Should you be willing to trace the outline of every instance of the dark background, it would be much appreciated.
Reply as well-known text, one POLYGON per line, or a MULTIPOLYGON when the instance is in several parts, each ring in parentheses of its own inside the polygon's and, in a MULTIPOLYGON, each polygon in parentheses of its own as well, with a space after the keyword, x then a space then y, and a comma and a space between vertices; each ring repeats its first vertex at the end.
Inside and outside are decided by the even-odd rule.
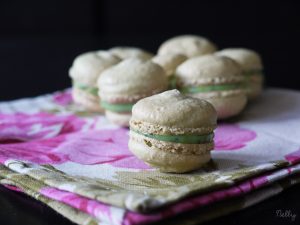
POLYGON ((220 48, 241 46, 254 49, 261 53, 265 66, 266 82, 268 86, 275 86, 296 89, 300 89, 298 66, 299 62, 300 16, 297 0, 266 1, 248 0, 244 1, 188 0, 181 1, 155 0, 148 1, 142 0, 41 0, 0 0, 0 74, 1 78, 0 89, 0 100, 5 100, 41 94, 68 87, 70 83, 67 72, 75 56, 85 51, 97 49, 106 49, 115 45, 133 45, 155 52, 161 42, 175 35, 188 33, 206 36, 216 43, 220 48))
MULTIPOLYGON (((0 0, 0 101, 39 95, 71 86, 68 76, 68 70, 75 56, 85 51, 100 49, 106 49, 116 45, 133 45, 155 52, 162 41, 179 34, 199 34, 207 37, 216 43, 220 48, 241 46, 253 49, 261 53, 265 65, 266 85, 296 89, 300 90, 299 71, 300 12, 297 1, 287 0, 262 1, 254 0, 237 1, 195 0, 174 1, 164 0, 156 1, 134 0, 24 0, 0 0)), ((23 221, 24 224, 71 224, 47 207, 30 199, 0 187, 0 222, 9 221, 5 224, 17 224, 23 221)), ((265 202, 251 208, 214 221, 208 224, 255 224, 260 223, 267 224, 298 224, 290 221, 276 218, 274 212, 278 209, 295 211, 299 218, 299 185, 290 190, 265 202)))

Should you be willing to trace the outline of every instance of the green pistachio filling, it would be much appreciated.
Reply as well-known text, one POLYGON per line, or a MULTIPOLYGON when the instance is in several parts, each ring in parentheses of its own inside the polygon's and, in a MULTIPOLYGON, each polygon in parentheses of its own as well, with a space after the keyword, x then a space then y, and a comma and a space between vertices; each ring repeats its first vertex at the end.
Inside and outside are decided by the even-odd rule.
POLYGON ((242 86, 243 85, 239 83, 236 83, 232 84, 224 84, 216 85, 204 86, 184 87, 179 90, 183 93, 194 93, 205 92, 218 91, 231 90, 240 89, 242 86))
POLYGON ((149 134, 141 133, 141 132, 134 130, 131 129, 131 131, 144 136, 150 138, 161 141, 177 143, 188 144, 203 144, 207 143, 212 142, 214 137, 214 133, 213 133, 202 135, 189 134, 183 135, 167 135, 149 134))
POLYGON ((98 88, 89 86, 87 85, 74 82, 73 85, 74 86, 77 88, 87 92, 93 95, 98 96, 98 88))
POLYGON ((134 104, 135 103, 118 104, 114 103, 116 104, 109 103, 104 101, 101 101, 101 106, 105 109, 109 111, 118 112, 131 112, 132 108, 134 104))

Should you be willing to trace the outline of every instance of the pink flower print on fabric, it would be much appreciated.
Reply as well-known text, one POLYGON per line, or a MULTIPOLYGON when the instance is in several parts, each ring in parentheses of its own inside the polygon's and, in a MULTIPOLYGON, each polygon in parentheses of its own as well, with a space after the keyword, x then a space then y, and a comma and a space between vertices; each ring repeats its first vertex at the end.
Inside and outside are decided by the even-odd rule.
MULTIPOLYGON (((3 162, 8 159, 16 159, 29 161, 35 163, 42 164, 46 163, 51 164, 60 164, 69 161, 85 165, 98 164, 109 164, 115 167, 141 169, 148 169, 149 167, 143 162, 134 156, 128 149, 128 129, 92 130, 85 132, 76 132, 80 126, 76 122, 74 126, 67 123, 67 125, 63 126, 58 136, 51 138, 43 138, 45 134, 43 132, 35 137, 42 138, 25 142, 3 143, 0 142, 0 161, 3 162)), ((12 139, 28 137, 26 135, 26 125, 22 132, 17 135, 11 135, 7 137, 15 137, 12 139)), ((51 117, 49 117, 49 121, 51 121, 51 117)))
POLYGON ((12 185, 4 184, 0 184, 2 185, 6 188, 13 191, 17 192, 24 193, 20 188, 12 185))
POLYGON ((72 103, 73 101, 72 95, 71 93, 71 89, 70 89, 60 92, 54 94, 53 97, 53 101, 57 104, 62 106, 66 106, 72 103))
POLYGON ((293 164, 300 162, 300 149, 287 155, 285 157, 286 160, 293 164))
POLYGON ((246 146, 248 142, 253 141, 256 137, 256 133, 253 131, 248 129, 242 128, 237 125, 224 124, 220 124, 215 131, 215 139, 214 137, 215 145, 215 150, 237 150, 242 148, 246 146))
POLYGON ((65 135, 60 135, 53 138, 36 140, 32 141, 18 143, 6 144, 0 144, 0 162, 3 163, 8 159, 13 159, 24 160, 40 164, 55 164, 62 163, 67 161, 67 157, 65 155, 55 152, 55 148, 65 141, 65 135))
POLYGON ((100 203, 94 200, 83 197, 80 196, 70 192, 60 190, 53 188, 48 187, 46 188, 42 188, 39 192, 45 196, 50 198, 64 203, 91 215, 99 219, 107 219, 106 220, 107 224, 108 223, 112 222, 112 217, 110 209, 110 206, 102 203, 100 203), (101 218, 99 218, 100 216, 101 214, 101 218))
POLYGON ((68 116, 59 116, 46 113, 30 114, 16 113, 18 114, 0 114, 0 161, 3 162, 8 159, 13 159, 26 160, 35 163, 50 163, 50 164, 66 162, 67 157, 54 151, 56 147, 60 145, 65 139, 65 135, 81 130, 82 126, 85 124, 84 120, 72 115, 68 116))
MULTIPOLYGON (((109 164, 116 167, 127 168, 146 169, 150 168, 146 164, 134 156, 128 149, 128 129, 94 130, 86 132, 78 132, 86 122, 75 116, 59 116, 45 113, 41 113, 30 115, 18 113, 12 115, 0 114, 0 157, 2 161, 8 158, 26 160, 36 163, 46 163, 55 164, 70 161, 86 165, 95 164, 109 164)), ((249 141, 253 140, 256 136, 255 132, 240 127, 236 125, 230 125, 222 124, 217 129, 215 133, 216 150, 235 150, 244 147, 249 141)))
POLYGON ((120 128, 120 129, 103 130, 80 133, 75 134, 68 137, 66 142, 59 146, 57 149, 58 152, 67 156, 69 161, 70 161, 82 164, 101 164, 106 163, 118 167, 126 168, 145 169, 149 168, 146 164, 137 158, 129 151, 128 146, 128 130, 120 128))
POLYGON ((14 143, 24 141, 29 141, 38 139, 42 139, 51 138, 59 135, 73 132, 77 131, 81 129, 85 122, 81 119, 77 117, 72 115, 68 116, 59 116, 51 114, 46 113, 28 114, 18 113, 16 114, 0 114, 0 144, 5 143, 14 143))

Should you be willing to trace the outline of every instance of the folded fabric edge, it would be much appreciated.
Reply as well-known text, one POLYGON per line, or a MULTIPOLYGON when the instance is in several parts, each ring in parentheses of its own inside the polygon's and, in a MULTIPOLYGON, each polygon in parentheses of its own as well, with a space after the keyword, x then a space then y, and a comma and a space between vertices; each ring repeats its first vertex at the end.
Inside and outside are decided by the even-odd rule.
POLYGON ((255 205, 264 201, 272 197, 281 193, 291 187, 295 185, 300 184, 300 175, 297 174, 292 177, 288 177, 262 188, 249 193, 239 198, 236 198, 215 203, 214 204, 203 208, 199 210, 194 210, 181 215, 176 216, 167 220, 162 220, 155 225, 183 225, 181 224, 190 225, 198 225, 205 222, 224 216, 228 215, 235 212, 240 211, 255 205))
MULTIPOLYGON (((81 196, 96 200, 107 204, 126 209, 140 213, 146 213, 174 203, 183 199, 189 196, 199 194, 208 191, 216 190, 232 186, 236 183, 256 176, 265 172, 277 170, 288 165, 287 161, 280 160, 280 161, 266 163, 258 166, 252 166, 227 172, 223 174, 215 173, 211 173, 211 177, 206 178, 211 182, 203 183, 204 177, 187 185, 174 188, 172 190, 168 189, 153 189, 153 194, 157 195, 158 191, 167 193, 161 193, 159 198, 155 198, 149 193, 144 193, 129 191, 118 188, 117 192, 108 190, 111 184, 104 183, 107 181, 100 181, 99 179, 94 183, 89 183, 81 178, 68 175, 60 171, 49 165, 37 165, 16 160, 5 160, 5 166, 18 173, 26 174, 34 179, 43 181, 47 185, 60 189, 60 190, 73 192, 81 196), (95 193, 96 184, 98 187, 97 191, 100 193, 95 193), (77 184, 79 187, 84 185, 84 188, 76 188, 77 184), (202 184, 202 190, 199 189, 202 184)), ((113 183, 114 186, 118 187, 118 183, 113 183)), ((176 175, 168 175, 172 177, 176 175)))
MULTIPOLYGON (((198 196, 192 196, 188 198, 184 199, 177 203, 175 203, 164 208, 159 211, 160 215, 162 215, 166 218, 170 217, 170 215, 178 215, 195 209, 201 207, 206 207, 221 201, 229 200, 235 198, 241 197, 256 190, 260 189, 284 179, 290 176, 300 174, 300 163, 274 172, 268 172, 260 176, 241 182, 234 186, 206 193, 206 194, 198 196)), ((131 223, 124 223, 127 224, 138 224, 143 222, 146 220, 154 222, 159 219, 156 217, 151 218, 149 213, 147 214, 140 214, 133 212, 128 212, 125 216, 125 221, 131 221, 131 223), (148 218, 146 217, 148 214, 148 218)))
MULTIPOLYGON (((300 174, 296 174, 291 177, 284 178, 258 190, 256 190, 250 193, 246 194, 240 198, 236 198, 225 201, 218 202, 208 206, 204 207, 199 210, 193 210, 193 211, 181 214, 172 218, 168 218, 168 220, 163 220, 157 223, 157 225, 161 224, 166 225, 168 224, 173 225, 179 225, 184 224, 189 225, 193 225, 205 222, 219 217, 224 216, 237 211, 250 207, 280 193, 286 189, 292 186, 300 183, 300 174)), ((85 223, 80 223, 73 217, 82 217, 81 220, 87 215, 79 211, 79 215, 76 210, 71 208, 71 214, 69 210, 67 216, 61 213, 61 209, 66 207, 63 203, 58 202, 53 200, 51 205, 45 196, 40 196, 41 194, 28 189, 23 187, 22 185, 18 183, 4 178, 0 180, 1 185, 9 185, 21 190, 26 194, 44 203, 73 222, 82 225, 93 225, 98 223, 92 220, 87 216, 85 223), (76 213, 72 213, 73 210, 76 213)), ((126 225, 129 224, 125 222, 121 225, 126 225)), ((69 209, 68 205, 66 208, 69 209)))
MULTIPOLYGON (((234 190, 231 187, 225 190, 217 191, 210 193, 206 196, 201 196, 195 197, 191 199, 187 199, 170 206, 164 209, 161 213, 161 215, 168 215, 168 217, 171 217, 173 211, 173 215, 185 213, 186 211, 193 210, 196 205, 192 206, 190 203, 198 204, 198 206, 207 207, 207 205, 210 205, 223 200, 228 199, 229 202, 232 198, 245 195, 253 190, 262 188, 270 183, 261 181, 265 181, 258 177, 248 182, 247 181, 239 185, 238 189, 234 190), (237 194, 236 190, 243 190, 237 194), (253 189, 249 188, 251 185, 253 189), (167 212, 169 209, 169 213, 167 212)), ((36 191, 52 199, 56 200, 61 201, 72 207, 78 207, 65 199, 61 199, 57 198, 53 194, 66 196, 66 194, 70 197, 75 198, 83 202, 90 203, 95 207, 97 202, 94 202, 94 200, 84 198, 86 197, 77 196, 73 193, 69 193, 47 186, 43 184, 39 181, 35 180, 34 185, 31 183, 30 190, 34 186, 36 191), (36 185, 44 187, 42 188, 37 186, 36 185)), ((143 223, 156 222, 164 218, 156 215, 152 216, 149 214, 140 214, 132 212, 127 212, 123 218, 116 219, 114 220, 119 222, 116 224, 138 224, 143 223)), ((284 178, 287 174, 291 175, 300 172, 300 165, 297 166, 293 166, 289 168, 285 168, 281 171, 277 171, 264 177, 267 177, 269 181, 274 182, 284 178)), ((113 215, 109 215, 103 216, 106 213, 102 213, 102 217, 101 218, 97 217, 100 220, 104 219, 106 223, 111 223, 111 219, 106 219, 113 215)), ((20 174, 15 175, 17 176, 10 178, 15 178, 20 181, 20 177, 24 178, 24 176, 29 178, 32 182, 32 179, 26 175, 20 174)), ((92 216, 96 216, 94 211, 86 212, 92 216)), ((108 211, 100 205, 100 210, 108 211)), ((5 170, 9 170, 6 167, 5 170)), ((100 201, 98 204, 102 204, 100 201)), ((111 208, 115 208, 112 205, 111 208)))

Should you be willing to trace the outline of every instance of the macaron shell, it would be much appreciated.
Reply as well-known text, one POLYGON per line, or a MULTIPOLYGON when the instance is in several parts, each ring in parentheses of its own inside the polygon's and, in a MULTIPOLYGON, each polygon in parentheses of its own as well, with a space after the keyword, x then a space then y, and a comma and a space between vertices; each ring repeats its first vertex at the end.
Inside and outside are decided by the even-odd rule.
POLYGON ((191 94, 192 97, 195 97, 207 100, 209 102, 213 105, 217 112, 218 119, 226 119, 237 115, 241 113, 245 107, 247 102, 247 98, 245 92, 240 92, 242 93, 232 95, 224 96, 207 97, 207 95, 200 93, 195 94, 191 94))
POLYGON ((196 57, 188 60, 181 64, 176 70, 175 75, 177 79, 177 83, 181 86, 190 85, 188 86, 195 85, 207 84, 230 83, 235 83, 244 81, 244 76, 242 76, 242 71, 239 65, 233 60, 227 57, 212 55, 207 55, 205 56, 196 57))
POLYGON ((105 114, 108 120, 117 125, 124 127, 129 127, 129 122, 131 118, 131 113, 118 113, 110 111, 107 111, 106 109, 105 114))
POLYGON ((88 111, 94 112, 98 112, 103 113, 104 111, 101 107, 99 103, 100 102, 100 98, 99 97, 89 93, 80 89, 76 88, 73 87, 72 92, 72 96, 75 103, 81 105, 88 111))
POLYGON ((153 54, 142 49, 134 47, 120 46, 118 47, 116 47, 109 49, 109 52, 115 55, 124 60, 124 59, 131 58, 137 58, 145 60, 148 60, 152 58, 153 56, 153 54))
POLYGON ((263 68, 262 61, 260 55, 256 52, 252 50, 244 48, 226 48, 228 49, 224 49, 215 53, 216 55, 225 56, 226 56, 233 59, 234 60, 241 66, 242 70, 246 72, 250 70, 262 70, 263 68))
POLYGON ((160 92, 167 89, 168 85, 168 81, 163 68, 156 64, 150 61, 146 61, 138 59, 131 58, 123 61, 117 65, 110 68, 104 71, 101 75, 99 81, 98 79, 99 94, 103 99, 107 100, 111 98, 116 98, 125 99, 130 97, 139 96, 148 96, 155 93, 160 92))
POLYGON ((154 57, 152 59, 153 62, 158 64, 159 65, 165 70, 166 74, 168 77, 173 75, 177 67, 186 60, 187 60, 187 57, 185 55, 179 54, 165 54, 163 55, 157 55, 154 57))
POLYGON ((180 35, 182 36, 177 36, 167 40, 159 47, 158 52, 159 55, 168 54, 183 54, 187 56, 188 57, 193 57, 201 55, 209 54, 215 52, 217 48, 212 42, 205 38, 200 36, 192 35, 180 35))
POLYGON ((90 52, 82 54, 75 58, 75 59, 72 66, 69 70, 69 74, 71 78, 75 80, 77 82, 87 85, 95 86, 95 85, 100 74, 103 71, 107 68, 120 62, 119 58, 107 52, 101 51, 97 51, 99 52, 90 52))
POLYGON ((260 74, 256 74, 258 75, 254 75, 248 78, 247 85, 247 96, 249 100, 253 100, 259 97, 261 94, 263 90, 263 80, 264 80, 262 75, 260 74))
POLYGON ((186 96, 181 94, 178 90, 171 90, 152 96, 143 99, 139 101, 133 106, 132 110, 133 116, 133 120, 137 121, 146 122, 152 124, 157 124, 161 126, 181 128, 188 128, 211 127, 213 129, 216 124, 216 112, 214 108, 211 104, 206 101, 195 98, 190 98, 186 96))
MULTIPOLYGON (((211 151, 207 151, 201 155, 191 154, 180 154, 167 151, 161 150, 153 146, 150 147, 146 144, 141 141, 136 140, 130 136, 129 144, 129 148, 137 157, 145 162, 152 167, 157 168, 162 172, 166 172, 183 173, 195 170, 200 168, 211 159, 210 152, 211 151)), ((169 145, 174 145, 173 143, 169 145)))

